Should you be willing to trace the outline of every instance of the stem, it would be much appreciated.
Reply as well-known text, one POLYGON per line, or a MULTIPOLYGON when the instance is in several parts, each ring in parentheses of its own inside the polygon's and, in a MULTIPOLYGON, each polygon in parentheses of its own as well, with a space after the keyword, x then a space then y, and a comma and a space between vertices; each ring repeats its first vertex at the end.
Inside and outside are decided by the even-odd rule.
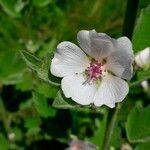
POLYGON ((129 37, 127 38, 132 39, 132 36, 135 22, 136 18, 136 16, 138 8, 139 0, 129 0, 127 1, 126 12, 124 20, 123 31, 123 35, 129 37))
POLYGON ((139 85, 142 81, 149 80, 150 78, 150 76, 146 77, 145 78, 134 82, 129 84, 130 88, 134 86, 139 85))
POLYGON ((118 106, 114 109, 110 110, 109 111, 108 117, 107 128, 104 139, 103 148, 102 150, 108 150, 109 148, 110 141, 112 136, 113 132, 117 117, 119 111, 121 107, 121 103, 116 105, 118 106))
MULTIPOLYGON (((124 22, 123 31, 123 35, 126 36, 130 39, 132 39, 132 36, 135 22, 136 18, 136 15, 137 13, 139 0, 128 0, 127 3, 126 12, 124 22)), ((108 119, 107 117, 108 122, 107 120, 107 124, 106 128, 107 127, 105 131, 106 131, 103 144, 103 149, 101 150, 108 150, 110 145, 110 140, 111 142, 112 135, 114 131, 115 124, 117 120, 117 116, 120 109, 122 105, 122 103, 121 103, 119 104, 118 104, 116 108, 111 110, 109 110, 108 119)))

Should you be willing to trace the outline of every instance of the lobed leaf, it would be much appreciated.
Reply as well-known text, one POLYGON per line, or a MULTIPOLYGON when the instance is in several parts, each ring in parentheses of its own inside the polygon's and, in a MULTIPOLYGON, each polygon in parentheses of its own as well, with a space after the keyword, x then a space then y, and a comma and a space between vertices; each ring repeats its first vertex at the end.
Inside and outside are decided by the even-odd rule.
POLYGON ((150 106, 149 106, 145 108, 137 108, 135 107, 131 112, 128 117, 126 127, 127 136, 129 141, 134 143, 137 142, 146 142, 150 141, 150 123, 149 119, 150 113, 150 106))

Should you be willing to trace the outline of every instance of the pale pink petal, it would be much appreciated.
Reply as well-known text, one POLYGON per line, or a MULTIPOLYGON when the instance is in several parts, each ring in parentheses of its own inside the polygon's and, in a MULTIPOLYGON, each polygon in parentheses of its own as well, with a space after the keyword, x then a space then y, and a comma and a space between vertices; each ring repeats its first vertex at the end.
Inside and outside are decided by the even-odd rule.
POLYGON ((84 83, 86 79, 82 74, 76 74, 68 76, 67 76, 62 79, 61 86, 62 89, 64 94, 67 98, 71 98, 76 102, 82 105, 87 105, 93 102, 94 96, 96 89, 95 85, 93 84, 84 84, 84 83))
POLYGON ((133 55, 132 45, 130 41, 127 37, 122 37, 118 39, 117 40, 117 44, 116 51, 111 54, 107 59, 107 69, 108 67, 110 71, 111 71, 116 75, 124 79, 131 79, 133 72, 133 70, 132 65, 134 56, 133 55))
POLYGON ((81 30, 79 33, 78 31, 77 38, 80 46, 85 52, 86 53, 97 60, 98 60, 102 59, 106 57, 114 51, 114 49, 116 41, 104 33, 98 33, 94 30, 89 31, 85 30, 81 30))
POLYGON ((103 78, 95 95, 94 100, 94 104, 97 106, 106 105, 111 108, 113 108, 115 105, 115 103, 120 102, 125 98, 128 93, 129 89, 127 82, 126 82, 123 80, 119 78, 112 75, 107 75, 107 76, 103 78))
POLYGON ((74 44, 70 42, 65 41, 65 42, 60 43, 57 47, 57 51, 54 56, 51 63, 51 73, 56 76, 61 77, 67 76, 74 73, 80 73, 84 71, 87 67, 89 64, 89 60, 86 55, 79 47, 74 44))

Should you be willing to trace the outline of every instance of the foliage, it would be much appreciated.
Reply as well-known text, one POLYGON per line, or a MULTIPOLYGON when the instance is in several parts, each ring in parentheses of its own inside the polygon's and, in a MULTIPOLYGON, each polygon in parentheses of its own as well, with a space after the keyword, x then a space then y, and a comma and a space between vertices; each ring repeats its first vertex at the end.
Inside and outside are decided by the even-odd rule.
MULTIPOLYGON (((81 1, 77 0, 13 0, 0 0, 0 90, 0 150, 30 150, 37 149, 37 150, 50 148, 54 150, 58 150, 65 149, 69 140, 78 138, 82 140, 87 140, 99 146, 99 149, 102 149, 110 117, 112 111, 105 107, 97 108, 90 106, 82 107, 74 102, 70 99, 65 98, 60 88, 61 79, 55 77, 51 74, 49 69, 56 47, 59 42, 67 40, 76 42, 75 36, 80 29, 95 29, 99 32, 105 32, 116 38, 121 36, 125 11, 126 1, 115 0, 111 1, 99 0, 90 1, 86 0, 81 1)), ((150 88, 146 92, 139 84, 144 80, 150 80, 150 71, 141 69, 134 67, 135 74, 129 83, 130 87, 130 92, 126 100, 122 103, 117 115, 110 141, 110 146, 116 150, 120 149, 124 143, 129 143, 134 150, 148 150, 150 146, 149 116, 150 110, 149 106, 150 92, 150 88)), ((140 0, 136 23, 133 35, 133 47, 135 53, 150 45, 150 8, 148 0, 140 0)))

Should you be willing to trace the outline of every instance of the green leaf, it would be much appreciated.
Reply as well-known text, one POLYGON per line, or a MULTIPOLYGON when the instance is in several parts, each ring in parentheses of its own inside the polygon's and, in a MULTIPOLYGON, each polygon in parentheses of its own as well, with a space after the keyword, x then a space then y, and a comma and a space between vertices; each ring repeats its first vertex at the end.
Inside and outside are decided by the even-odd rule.
POLYGON ((25 127, 29 129, 31 128, 35 128, 40 126, 41 122, 40 118, 36 117, 29 117, 25 119, 25 127))
POLYGON ((65 109, 70 108, 74 108, 78 107, 79 109, 80 106, 69 98, 66 98, 63 96, 61 91, 58 91, 57 96, 54 101, 52 105, 53 107, 65 109))
POLYGON ((19 17, 19 13, 15 10, 15 6, 14 3, 16 3, 12 0, 0 0, 0 4, 5 12, 10 16, 13 17, 19 17))
POLYGON ((105 133, 107 121, 108 113, 109 112, 105 110, 104 112, 104 116, 102 120, 97 119, 97 122, 98 130, 96 130, 94 134, 90 139, 91 142, 99 146, 99 149, 102 149, 102 147, 104 140, 105 133))
POLYGON ((40 127, 41 121, 39 117, 29 117, 25 119, 25 125, 24 123, 25 128, 29 129, 28 130, 28 134, 36 134, 41 130, 40 127))
POLYGON ((3 150, 8 150, 8 145, 9 145, 7 140, 6 139, 3 134, 0 134, 0 149, 3 150))
POLYGON ((36 82, 38 83, 34 86, 34 90, 39 93, 44 95, 45 97, 52 98, 54 99, 56 96, 59 89, 57 86, 52 85, 42 82, 38 81, 40 82, 36 82))
POLYGON ((149 150, 150 148, 150 142, 146 143, 142 143, 138 145, 135 149, 136 150, 149 150))
POLYGON ((31 71, 25 71, 23 75, 21 76, 23 76, 21 82, 17 83, 16 85, 16 89, 18 89, 22 91, 27 91, 33 89, 33 81, 34 83, 33 79, 34 80, 32 76, 31 71))
POLYGON ((149 46, 150 46, 150 6, 146 7, 148 8, 142 9, 141 13, 137 22, 137 24, 135 28, 132 41, 133 41, 133 46, 135 51, 137 52, 149 46))
POLYGON ((32 96, 33 94, 33 100, 35 107, 40 115, 41 116, 45 118, 50 117, 54 117, 56 114, 56 110, 49 105, 47 100, 45 96, 36 92, 33 92, 32 96))
POLYGON ((1 82, 6 85, 13 84, 21 82, 21 81, 23 77, 23 73, 25 65, 20 56, 21 55, 17 55, 19 54, 13 51, 9 51, 3 52, 3 50, 0 54, 0 82, 1 82))
POLYGON ((139 5, 141 8, 145 8, 146 7, 150 4, 150 0, 140 0, 139 3, 139 5))
POLYGON ((29 67, 33 70, 37 71, 41 66, 42 60, 41 60, 30 53, 26 51, 21 51, 22 58, 23 58, 27 65, 29 67))
POLYGON ((127 136, 130 142, 146 142, 150 141, 150 123, 149 119, 150 113, 150 106, 149 106, 145 108, 134 108, 129 115, 127 121, 126 128, 127 136))
POLYGON ((22 51, 21 53, 22 57, 26 63, 27 66, 31 69, 36 72, 37 76, 42 80, 46 82, 57 86, 61 84, 54 82, 49 79, 49 74, 50 60, 51 60, 49 55, 48 55, 42 60, 38 58, 30 53, 26 51, 22 51))
POLYGON ((23 134, 20 128, 14 127, 16 128, 12 128, 11 133, 13 133, 15 135, 14 138, 15 141, 19 141, 22 140, 23 136, 23 134))
POLYGON ((43 7, 47 5, 52 1, 50 0, 33 0, 32 2, 34 6, 35 6, 43 7))

